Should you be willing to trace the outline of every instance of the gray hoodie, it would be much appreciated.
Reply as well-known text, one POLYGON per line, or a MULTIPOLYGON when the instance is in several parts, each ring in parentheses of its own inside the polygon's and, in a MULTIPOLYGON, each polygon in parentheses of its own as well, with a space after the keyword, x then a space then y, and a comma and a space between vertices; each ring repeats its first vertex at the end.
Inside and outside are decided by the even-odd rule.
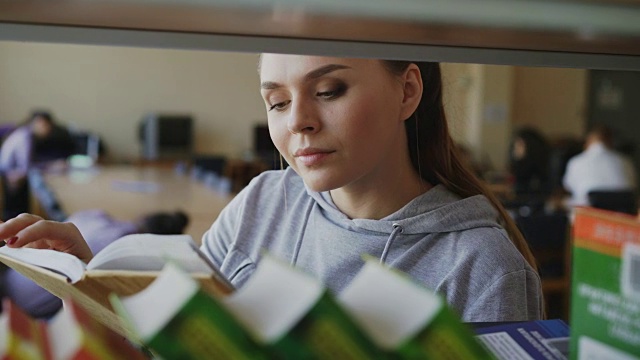
POLYGON ((398 211, 380 220, 350 219, 335 207, 328 192, 320 193, 309 191, 299 176, 291 168, 283 171, 269 171, 257 177, 231 201, 203 238, 202 249, 230 280, 235 286, 240 287, 255 269, 263 250, 288 261, 314 275, 335 292, 340 292, 358 272, 363 264, 362 256, 366 254, 379 258, 389 265, 407 273, 420 283, 444 296, 451 307, 467 322, 516 321, 541 319, 542 296, 539 278, 508 238, 506 232, 497 222, 498 214, 484 196, 475 196, 463 199, 439 185, 414 199, 398 211))

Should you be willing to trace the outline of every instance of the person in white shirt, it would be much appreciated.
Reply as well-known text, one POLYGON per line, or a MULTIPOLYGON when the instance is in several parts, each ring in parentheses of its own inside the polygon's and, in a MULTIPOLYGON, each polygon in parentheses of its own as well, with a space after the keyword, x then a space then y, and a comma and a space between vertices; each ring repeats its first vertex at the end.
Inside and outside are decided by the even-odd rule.
POLYGON ((567 204, 571 207, 589 205, 588 192, 596 190, 636 190, 636 172, 632 161, 627 157, 611 148, 613 141, 612 131, 604 125, 597 125, 589 132, 585 144, 585 150, 569 160, 563 180, 564 188, 571 193, 571 197, 567 204))

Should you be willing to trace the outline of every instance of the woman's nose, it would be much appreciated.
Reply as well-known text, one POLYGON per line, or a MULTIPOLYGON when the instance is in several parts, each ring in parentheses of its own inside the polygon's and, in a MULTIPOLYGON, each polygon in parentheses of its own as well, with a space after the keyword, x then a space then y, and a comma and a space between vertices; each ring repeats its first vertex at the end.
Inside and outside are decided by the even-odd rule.
POLYGON ((320 128, 320 120, 312 105, 314 104, 305 103, 301 101, 297 101, 297 104, 293 104, 293 108, 290 115, 287 125, 289 132, 293 134, 309 134, 317 132, 320 128))

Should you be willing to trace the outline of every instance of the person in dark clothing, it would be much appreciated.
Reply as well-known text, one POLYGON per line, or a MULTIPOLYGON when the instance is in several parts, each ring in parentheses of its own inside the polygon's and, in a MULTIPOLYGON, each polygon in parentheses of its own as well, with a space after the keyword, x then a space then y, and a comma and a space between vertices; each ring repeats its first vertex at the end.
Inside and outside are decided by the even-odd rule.
POLYGON ((549 167, 550 147, 543 135, 533 128, 526 127, 517 131, 511 144, 510 159, 510 171, 514 179, 514 191, 516 196, 541 195, 545 195, 550 192, 549 175, 549 167))
POLYGON ((74 152, 75 145, 69 131, 65 128, 55 123, 51 114, 43 111, 34 111, 23 125, 18 127, 5 139, 0 150, 0 169, 4 193, 3 220, 10 219, 22 213, 29 211, 29 196, 28 171, 35 166, 41 166, 56 160, 65 159, 74 152))

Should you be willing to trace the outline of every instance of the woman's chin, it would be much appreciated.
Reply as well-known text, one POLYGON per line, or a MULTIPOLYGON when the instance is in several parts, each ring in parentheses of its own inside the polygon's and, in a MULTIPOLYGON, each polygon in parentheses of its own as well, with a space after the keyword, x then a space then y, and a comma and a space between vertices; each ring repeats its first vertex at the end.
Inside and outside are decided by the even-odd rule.
POLYGON ((302 177, 305 184, 308 189, 315 192, 323 192, 333 190, 343 186, 343 183, 339 181, 334 177, 323 175, 325 176, 317 176, 317 174, 303 174, 302 177))
POLYGON ((323 184, 319 184, 315 182, 309 182, 305 181, 305 184, 308 189, 314 192, 323 192, 332 190, 336 188, 337 187, 326 186, 323 184))

